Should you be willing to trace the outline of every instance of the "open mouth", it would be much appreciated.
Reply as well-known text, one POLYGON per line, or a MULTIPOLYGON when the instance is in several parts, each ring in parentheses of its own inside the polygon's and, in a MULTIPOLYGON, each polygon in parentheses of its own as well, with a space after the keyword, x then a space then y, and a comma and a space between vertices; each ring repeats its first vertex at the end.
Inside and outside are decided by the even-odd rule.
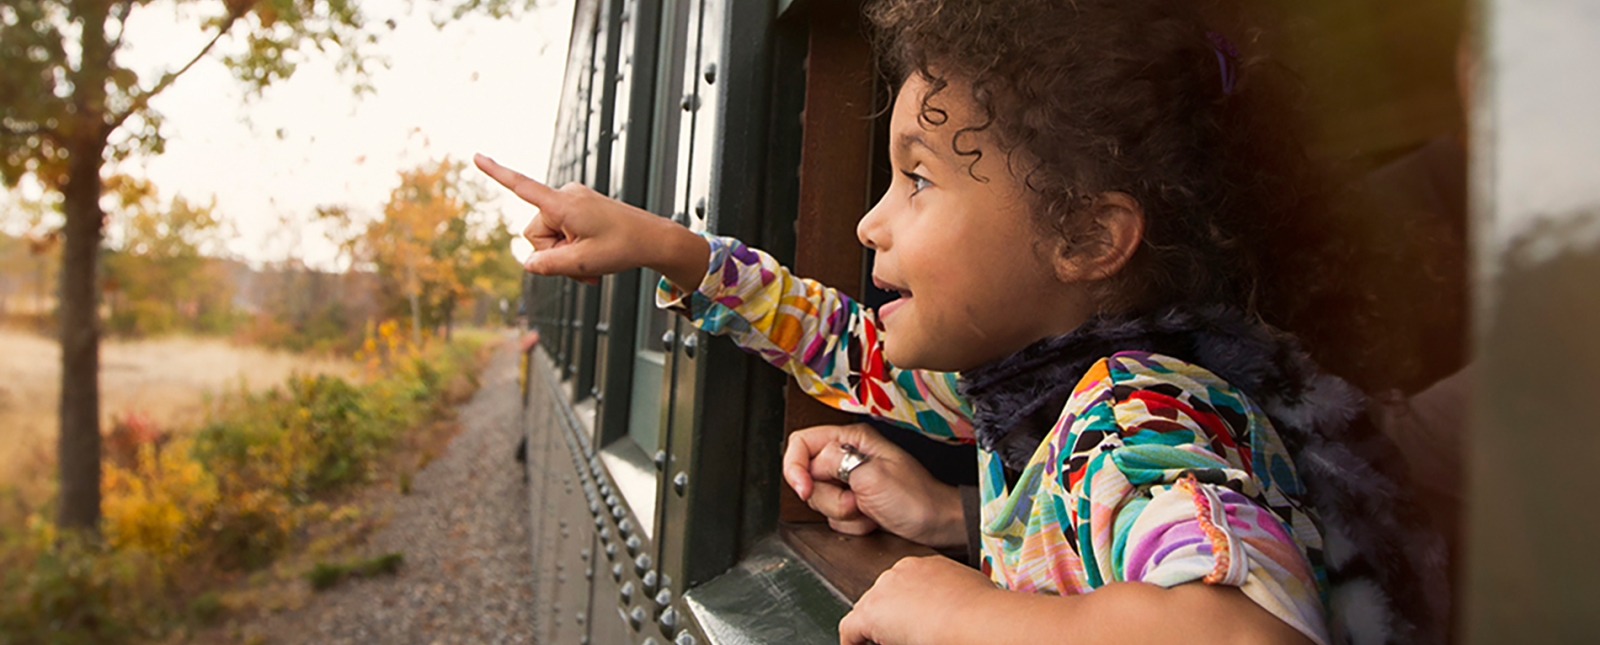
POLYGON ((911 299, 912 293, 909 289, 904 288, 873 275, 873 283, 880 289, 898 295, 898 298, 885 303, 878 308, 878 319, 887 326, 887 320, 892 313, 907 303, 911 299))
POLYGON ((884 280, 876 276, 873 276, 873 282, 875 286, 881 290, 891 292, 896 294, 902 298, 909 298, 912 294, 910 290, 899 286, 884 280))

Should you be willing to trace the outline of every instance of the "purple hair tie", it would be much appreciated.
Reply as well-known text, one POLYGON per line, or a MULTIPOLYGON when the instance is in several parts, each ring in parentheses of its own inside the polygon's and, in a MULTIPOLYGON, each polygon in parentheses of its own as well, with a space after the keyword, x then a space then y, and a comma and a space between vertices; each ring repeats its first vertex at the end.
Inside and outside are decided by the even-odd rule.
POLYGON ((1237 78, 1237 69, 1236 65, 1239 55, 1235 46, 1221 34, 1214 31, 1207 31, 1206 33, 1212 44, 1220 69, 1224 95, 1231 95, 1234 91, 1237 78))

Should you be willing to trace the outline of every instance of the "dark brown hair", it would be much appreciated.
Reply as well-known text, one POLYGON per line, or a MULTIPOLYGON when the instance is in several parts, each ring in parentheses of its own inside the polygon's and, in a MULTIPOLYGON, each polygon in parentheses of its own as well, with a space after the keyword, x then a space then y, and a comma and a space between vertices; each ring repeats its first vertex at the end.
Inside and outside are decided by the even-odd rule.
MULTIPOLYGON (((1261 31, 1221 8, 1192 0, 881 0, 866 8, 881 66, 895 83, 919 73, 930 81, 929 98, 957 86, 969 89, 977 123, 964 124, 954 140, 954 151, 975 161, 985 153, 974 142, 987 135, 1034 197, 1033 210, 1042 233, 1065 236, 1069 249, 1098 241, 1095 219, 1087 215, 1098 194, 1118 190, 1135 198, 1146 212, 1144 242, 1119 274, 1096 286, 1104 310, 1133 312, 1176 305, 1221 303, 1239 306, 1302 336, 1323 365, 1368 387, 1382 384, 1360 378, 1364 329, 1361 276, 1338 272, 1360 247, 1342 239, 1328 207, 1327 177, 1306 155, 1297 105, 1303 100, 1299 80, 1266 52, 1261 31)), ((924 99, 920 118, 940 125, 949 115, 924 99)))

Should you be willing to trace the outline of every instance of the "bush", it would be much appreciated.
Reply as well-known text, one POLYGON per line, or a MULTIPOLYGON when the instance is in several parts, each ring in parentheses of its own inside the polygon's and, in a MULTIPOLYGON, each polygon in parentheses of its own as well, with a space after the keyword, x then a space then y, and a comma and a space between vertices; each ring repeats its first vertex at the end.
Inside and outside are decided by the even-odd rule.
POLYGON ((109 545, 119 549, 137 549, 167 560, 188 557, 195 549, 195 519, 209 514, 219 501, 218 489, 215 477, 190 456, 189 441, 179 439, 160 450, 148 443, 140 446, 136 466, 126 470, 113 463, 105 464, 104 498, 102 506, 105 535, 109 545))
MULTIPOLYGON (((295 377, 266 393, 234 392, 218 397, 203 426, 194 433, 142 433, 136 419, 123 421, 124 457, 106 463, 103 500, 105 541, 96 544, 56 535, 49 523, 35 517, 27 531, 0 533, 0 643, 114 643, 136 638, 156 638, 176 621, 212 622, 223 609, 219 598, 202 594, 188 601, 182 597, 204 591, 212 569, 249 570, 264 567, 295 544, 307 517, 316 518, 317 499, 350 486, 394 476, 378 472, 387 453, 404 433, 429 423, 448 405, 455 383, 470 381, 484 336, 463 335, 456 343, 437 343, 425 350, 409 345, 391 323, 370 334, 360 359, 367 363, 367 377, 358 383, 331 376, 295 377)), ((393 572, 401 563, 397 553, 320 573, 338 578, 393 572)))
POLYGON ((4 582, 0 597, 0 643, 48 643, 61 645, 122 642, 131 638, 159 636, 167 617, 158 599, 166 592, 167 578, 155 559, 140 552, 111 549, 75 535, 56 536, 47 523, 35 517, 26 536, 12 537, 4 547, 0 577, 4 582))

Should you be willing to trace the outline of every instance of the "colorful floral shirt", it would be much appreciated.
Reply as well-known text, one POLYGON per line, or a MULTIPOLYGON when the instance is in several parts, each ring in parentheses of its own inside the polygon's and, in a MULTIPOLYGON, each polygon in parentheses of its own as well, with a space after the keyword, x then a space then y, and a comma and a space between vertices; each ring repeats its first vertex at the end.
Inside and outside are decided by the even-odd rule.
MULTIPOLYGON (((979 450, 984 570, 998 586, 1018 591, 1059 594, 1084 593, 1114 581, 1137 581, 1169 587, 1196 581, 1239 587, 1251 599, 1319 644, 1328 642, 1324 613, 1325 577, 1308 553, 1323 546, 1312 516, 1297 501, 1304 492, 1289 455, 1267 417, 1252 401, 1203 368, 1171 357, 1143 352, 1120 352, 1096 362, 1081 379, 1054 425, 1014 484, 1008 484, 999 457, 979 450)), ((725 336, 792 375, 806 392, 837 409, 881 417, 946 441, 973 442, 970 405, 957 393, 957 374, 895 369, 882 358, 881 331, 875 313, 834 290, 795 276, 769 256, 732 239, 707 236, 712 250, 707 276, 695 292, 683 294, 665 279, 658 286, 657 305, 685 314, 700 329, 725 336)))

